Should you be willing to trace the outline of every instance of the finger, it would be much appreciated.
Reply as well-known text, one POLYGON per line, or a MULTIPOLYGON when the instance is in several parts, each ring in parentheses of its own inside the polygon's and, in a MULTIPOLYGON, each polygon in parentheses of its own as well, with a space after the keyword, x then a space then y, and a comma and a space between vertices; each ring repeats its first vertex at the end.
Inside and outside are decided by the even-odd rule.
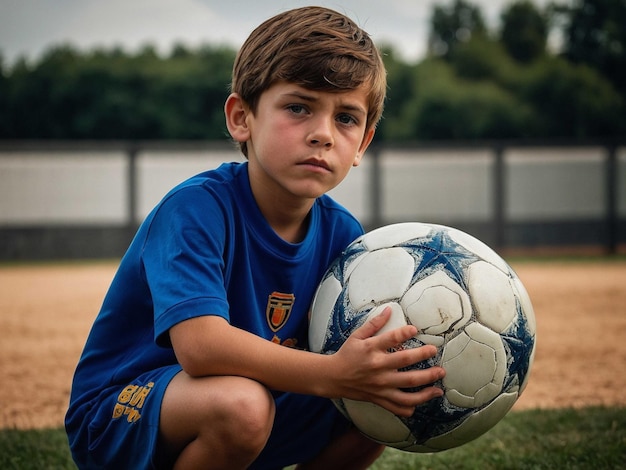
POLYGON ((396 351, 386 357, 386 365, 388 368, 397 369, 405 368, 432 358, 436 356, 438 351, 436 347, 431 345, 424 345, 424 346, 396 351))
POLYGON ((399 327, 383 333, 376 336, 376 340, 378 341, 378 347, 385 350, 394 349, 408 340, 414 337, 417 333, 417 328, 412 325, 404 325, 406 326, 399 327))
POLYGON ((416 369, 392 372, 384 377, 385 385, 391 389, 416 389, 433 383, 444 378, 445 376, 445 370, 438 366, 435 366, 424 369, 416 369))
POLYGON ((415 411, 416 406, 410 405, 401 405, 395 402, 390 400, 385 399, 374 402, 379 406, 396 415, 407 418, 411 417, 415 411))
POLYGON ((374 316, 368 320, 360 327, 353 332, 352 336, 359 339, 365 339, 373 337, 380 330, 381 330, 388 321, 391 315, 391 307, 385 307, 380 314, 374 316))
POLYGON ((430 400, 443 396, 443 390, 436 387, 427 387, 415 392, 405 392, 398 390, 393 393, 386 401, 386 409, 399 416, 405 417, 409 417, 415 412, 415 408, 422 405, 430 400))
POLYGON ((409 417, 415 412, 415 408, 422 405, 428 401, 443 396, 443 390, 436 387, 428 387, 415 392, 404 392, 400 390, 395 390, 384 396, 380 396, 373 400, 373 402, 394 414, 404 417, 409 417))

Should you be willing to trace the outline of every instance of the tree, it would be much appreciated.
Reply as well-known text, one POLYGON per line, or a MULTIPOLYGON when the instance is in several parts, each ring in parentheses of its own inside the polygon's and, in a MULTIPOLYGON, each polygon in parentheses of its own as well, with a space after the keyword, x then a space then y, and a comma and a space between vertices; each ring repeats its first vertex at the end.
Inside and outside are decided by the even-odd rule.
POLYGON ((528 0, 520 0, 509 5, 501 14, 502 24, 500 35, 500 39, 505 48, 510 55, 519 62, 528 63, 540 57, 545 53, 548 33, 548 21, 546 15, 538 10, 533 3, 528 0))
POLYGON ((588 64, 607 77, 622 94, 626 94, 626 0, 574 0, 572 6, 562 6, 557 9, 565 18, 564 33, 564 56, 572 62, 588 64))
POLYGON ((443 6, 435 5, 431 19, 431 31, 429 36, 428 49, 430 54, 437 57, 449 58, 458 44, 468 42, 475 35, 483 35, 487 32, 482 14, 479 8, 464 0, 456 0, 449 6, 443 6))
POLYGON ((407 133, 403 126, 406 122, 402 115, 404 107, 414 94, 413 85, 413 69, 414 67, 399 59, 394 50, 393 47, 384 45, 380 48, 387 73, 387 82, 388 86, 387 91, 384 113, 383 117, 379 124, 375 137, 376 141, 398 139, 399 136, 405 137, 407 133))
MULTIPOLYGON (((4 60, 4 56, 0 52, 0 129, 8 128, 10 120, 8 111, 9 89, 8 72, 5 67, 4 60)), ((2 135, 1 130, 0 132, 0 138, 2 135)))
POLYGON ((406 96, 398 110, 394 110, 394 115, 386 115, 383 122, 385 133, 384 140, 432 140, 510 138, 518 137, 524 133, 524 127, 532 118, 532 110, 518 99, 514 93, 490 80, 469 80, 459 75, 455 64, 440 59, 430 58, 412 67, 410 93, 406 96))
POLYGON ((577 65, 557 57, 550 57, 536 63, 525 72, 522 94, 522 99, 534 108, 535 116, 532 122, 531 135, 544 138, 564 138, 583 139, 623 135, 626 124, 624 117, 624 99, 617 92, 610 82, 589 66, 583 64, 577 65))
POLYGON ((223 104, 228 92, 228 85, 235 53, 232 49, 204 47, 196 52, 177 47, 169 58, 160 58, 153 46, 148 45, 135 55, 128 55, 118 48, 111 50, 97 49, 85 55, 68 46, 57 46, 47 51, 39 62, 31 66, 25 60, 17 63, 0 81, 0 138, 13 139, 224 139, 226 134, 223 113, 223 104))
POLYGON ((485 36, 475 36, 469 41, 457 46, 448 61, 460 77, 474 81, 479 80, 493 81, 497 82, 501 80, 507 69, 516 69, 518 64, 508 55, 506 51, 500 43, 485 36))

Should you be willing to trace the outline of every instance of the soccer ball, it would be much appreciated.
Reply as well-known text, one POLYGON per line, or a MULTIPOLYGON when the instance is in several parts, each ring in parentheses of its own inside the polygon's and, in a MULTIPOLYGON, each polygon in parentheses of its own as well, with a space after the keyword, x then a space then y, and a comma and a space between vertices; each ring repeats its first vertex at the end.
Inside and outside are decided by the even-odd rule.
POLYGON ((400 223, 376 229, 355 240, 329 268, 319 286, 312 305, 309 333, 309 347, 311 351, 327 354, 335 353, 354 330, 388 306, 392 308, 392 316, 381 332, 408 324, 416 325, 418 333, 401 347, 410 348, 430 344, 439 348, 436 357, 413 366, 418 369, 440 364, 447 374, 438 384, 445 394, 418 407, 410 418, 399 417, 372 403, 343 399, 334 400, 335 405, 361 432, 380 443, 410 452, 436 452, 459 446, 480 436, 501 420, 514 404, 526 386, 534 355, 536 326, 533 309, 527 292, 510 266, 487 245, 460 230, 439 225, 420 223, 400 223))

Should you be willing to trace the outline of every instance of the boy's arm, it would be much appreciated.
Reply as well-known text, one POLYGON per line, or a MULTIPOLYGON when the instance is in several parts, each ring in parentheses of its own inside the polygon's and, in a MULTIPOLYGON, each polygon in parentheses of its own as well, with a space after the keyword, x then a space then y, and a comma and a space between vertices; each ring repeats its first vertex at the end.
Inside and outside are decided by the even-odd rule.
POLYGON ((323 355, 281 346, 230 325, 224 318, 216 316, 203 316, 184 321, 171 328, 170 337, 178 360, 186 372, 192 376, 237 375, 260 381, 270 389, 328 397, 341 397, 373 402, 400 416, 410 416, 416 406, 443 393, 439 388, 428 387, 416 392, 405 392, 399 389, 417 387, 429 384, 443 377, 443 369, 436 367, 420 370, 401 371, 397 370, 430 358, 436 354, 436 348, 428 346, 389 353, 390 349, 404 342, 416 333, 414 326, 407 326, 374 336, 384 326, 390 315, 386 309, 382 314, 370 320, 351 335, 338 352, 332 355, 323 355))

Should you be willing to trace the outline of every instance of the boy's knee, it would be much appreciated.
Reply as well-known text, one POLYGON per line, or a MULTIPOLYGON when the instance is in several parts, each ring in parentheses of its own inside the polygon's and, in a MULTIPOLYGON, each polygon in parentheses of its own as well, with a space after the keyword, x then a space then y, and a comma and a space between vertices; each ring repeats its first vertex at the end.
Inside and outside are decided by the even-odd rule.
POLYGON ((240 377, 225 376, 219 377, 192 378, 182 372, 172 380, 164 398, 161 414, 161 440, 165 455, 183 466, 193 466, 200 462, 211 462, 225 468, 242 468, 250 464, 264 448, 272 430, 275 412, 274 400, 267 388, 255 381, 240 377))
POLYGON ((275 411, 275 406, 273 398, 268 390, 262 385, 254 381, 246 379, 242 379, 241 387, 233 387, 231 392, 224 399, 224 412, 222 416, 224 422, 219 424, 225 427, 227 441, 235 446, 241 452, 259 453, 264 447, 268 439, 273 426, 275 411))

